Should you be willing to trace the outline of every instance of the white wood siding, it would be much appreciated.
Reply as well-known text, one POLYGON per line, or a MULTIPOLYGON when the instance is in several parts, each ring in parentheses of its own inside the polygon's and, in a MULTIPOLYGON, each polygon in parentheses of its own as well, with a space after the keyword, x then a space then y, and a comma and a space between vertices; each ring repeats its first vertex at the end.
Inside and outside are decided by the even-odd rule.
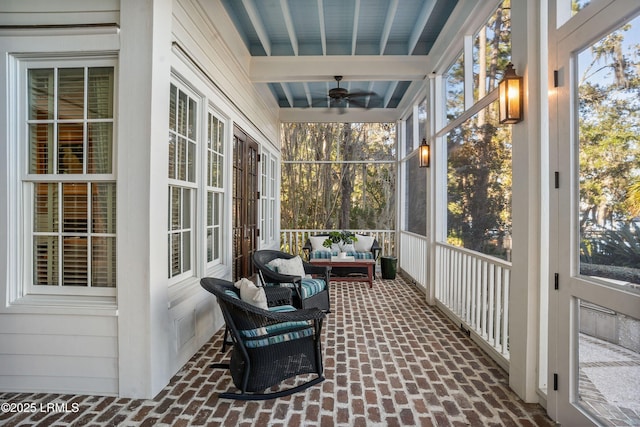
POLYGON ((117 395, 118 389, 117 323, 115 316, 92 316, 37 314, 0 314, 0 390, 25 391, 37 392, 42 391, 62 393, 86 393, 106 395, 117 395))

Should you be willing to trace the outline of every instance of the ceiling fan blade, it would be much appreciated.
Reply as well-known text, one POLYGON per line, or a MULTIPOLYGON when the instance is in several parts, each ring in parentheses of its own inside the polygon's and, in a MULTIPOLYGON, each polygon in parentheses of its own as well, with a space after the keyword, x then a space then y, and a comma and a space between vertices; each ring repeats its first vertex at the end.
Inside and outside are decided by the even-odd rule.
POLYGON ((378 95, 374 92, 358 91, 352 91, 354 92, 349 92, 348 97, 348 98, 359 97, 376 96, 378 95))
POLYGON ((354 107, 364 108, 368 109, 369 108, 367 104, 366 104, 362 101, 357 99, 353 99, 349 98, 348 102, 350 106, 356 106, 354 107))

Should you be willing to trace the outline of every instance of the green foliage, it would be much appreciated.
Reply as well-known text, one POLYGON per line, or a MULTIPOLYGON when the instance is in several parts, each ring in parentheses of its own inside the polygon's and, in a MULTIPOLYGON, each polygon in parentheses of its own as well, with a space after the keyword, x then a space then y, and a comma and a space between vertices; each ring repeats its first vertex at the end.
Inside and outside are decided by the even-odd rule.
POLYGON ((639 269, 640 265, 640 224, 636 223, 626 223, 621 225, 619 229, 602 229, 585 233, 581 242, 581 262, 593 264, 628 267, 639 269))
POLYGON ((354 233, 345 230, 343 231, 331 231, 326 239, 323 243, 323 247, 331 248, 333 244, 336 244, 342 249, 344 245, 351 244, 358 240, 354 233))

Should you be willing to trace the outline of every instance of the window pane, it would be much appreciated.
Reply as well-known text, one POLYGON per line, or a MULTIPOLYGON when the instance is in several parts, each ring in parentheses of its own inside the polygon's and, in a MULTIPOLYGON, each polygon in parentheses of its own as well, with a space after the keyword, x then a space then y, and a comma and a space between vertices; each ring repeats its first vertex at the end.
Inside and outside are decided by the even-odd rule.
POLYGON ((179 188, 171 187, 169 189, 170 213, 170 230, 176 230, 180 228, 180 219, 181 193, 179 188))
POLYGON ((63 202, 62 207, 63 227, 62 231, 65 233, 87 233, 88 217, 87 188, 88 184, 84 183, 63 183, 63 202))
POLYGON ((188 152, 187 164, 188 176, 188 182, 195 182, 196 162, 195 164, 196 148, 196 144, 189 142, 187 146, 188 152))
POLYGON ((28 76, 29 85, 28 89, 29 105, 29 120, 49 120, 53 118, 54 110, 54 86, 53 82, 54 76, 54 69, 29 69, 28 76))
POLYGON ((64 120, 75 119, 84 119, 84 68, 62 68, 57 72, 59 73, 58 82, 58 119, 64 120))
POLYGON ((176 124, 177 122, 177 133, 181 135, 187 135, 187 121, 188 119, 187 114, 188 96, 183 92, 179 91, 178 98, 176 124))
POLYGON ((180 234, 174 233, 169 236, 170 242, 170 277, 178 276, 181 272, 180 265, 180 255, 181 251, 180 238, 180 234))
POLYGON ((208 228, 206 233, 207 237, 206 236, 207 242, 207 259, 206 257, 207 262, 211 262, 213 259, 213 250, 214 246, 213 235, 213 229, 209 228, 208 228))
POLYGON ((186 229, 191 228, 191 190, 184 189, 182 190, 183 196, 182 207, 183 211, 182 220, 182 224, 181 228, 186 229))
POLYGON ((63 286, 86 286, 88 282, 87 237, 65 237, 63 240, 63 286))
POLYGON ((497 88, 499 82, 502 78, 502 72, 510 60, 511 56, 510 1, 504 1, 488 21, 486 25, 482 27, 474 39, 473 50, 474 98, 474 103, 481 99, 493 90, 497 88))
POLYGON ((113 118, 113 94, 114 90, 113 86, 114 70, 112 67, 95 67, 88 70, 88 119, 108 119, 113 118))
POLYGON ((577 220, 580 226, 580 274, 602 278, 612 286, 623 286, 634 292, 640 292, 640 144, 638 138, 640 126, 640 81, 638 74, 640 63, 637 54, 637 35, 640 28, 639 16, 581 52, 578 57, 579 93, 579 211, 577 220))
POLYGON ((191 231, 186 231, 182 233, 182 254, 183 258, 182 263, 183 272, 190 269, 191 261, 191 231))
POLYGON ((448 200, 447 235, 448 243, 505 259, 510 260, 511 242, 511 126, 497 126, 497 101, 447 134, 448 162, 448 200))
POLYGON ((213 239, 214 243, 214 247, 213 259, 220 259, 221 257, 221 242, 220 229, 219 227, 214 229, 214 234, 213 239))
POLYGON ((115 234, 116 230, 116 187, 115 183, 94 183, 92 186, 92 232, 103 234, 115 234))
POLYGON ((34 232, 57 232, 59 227, 58 206, 58 184, 54 183, 36 183, 34 186, 35 190, 34 195, 34 232))
POLYGON ((464 56, 462 53, 457 60, 449 69, 444 76, 446 104, 446 121, 449 122, 457 117, 465 110, 464 89, 464 56))
POLYGON ((414 138, 413 125, 414 119, 412 113, 406 120, 405 125, 405 132, 406 136, 405 141, 405 148, 406 146, 405 154, 411 153, 414 148, 414 138))
POLYGON ((578 360, 579 374, 578 389, 576 394, 578 403, 593 415, 597 417, 603 425, 611 426, 622 425, 637 425, 638 413, 640 409, 640 396, 637 392, 637 386, 640 382, 640 370, 637 365, 640 358, 640 319, 617 312, 606 307, 583 300, 579 300, 579 319, 578 360))
POLYGON ((88 159, 88 173, 93 174, 107 174, 112 173, 112 164, 113 154, 112 150, 113 132, 113 123, 102 122, 98 123, 88 123, 88 144, 89 148, 88 159))
POLYGON ((33 265, 34 276, 33 280, 35 285, 50 285, 57 286, 59 283, 59 248, 57 236, 34 236, 34 267, 33 265))
POLYGON ((82 124, 68 123, 60 123, 58 126, 58 173, 67 174, 83 174, 84 153, 83 140, 83 129, 82 124))
POLYGON ((427 130, 427 118, 428 120, 427 111, 427 101, 425 98, 418 106, 418 144, 422 143, 422 140, 426 138, 427 130))
POLYGON ((94 287, 116 287, 116 241, 115 237, 92 237, 92 259, 91 268, 92 276, 91 285, 94 287))
POLYGON ((169 161, 168 168, 168 174, 169 178, 176 178, 176 150, 177 146, 176 139, 176 135, 170 132, 169 137, 169 142, 168 157, 169 161))
POLYGON ((405 163, 406 167, 406 183, 405 206, 405 218, 406 230, 423 236, 427 236, 426 215, 427 200, 426 197, 426 184, 427 168, 419 168, 419 156, 413 156, 405 163))
POLYGON ((196 103, 193 99, 189 98, 188 109, 189 107, 188 114, 187 137, 193 140, 196 136, 196 103))
POLYGON ((177 131, 177 89, 175 85, 171 84, 170 89, 170 100, 169 123, 169 127, 170 131, 177 131))
POLYGON ((186 157, 187 143, 185 138, 179 137, 178 140, 176 152, 177 156, 176 160, 177 174, 177 179, 184 181, 186 180, 186 157))
POLYGON ((29 124, 29 131, 30 157, 29 173, 36 174, 50 174, 54 173, 54 149, 53 124, 29 124))

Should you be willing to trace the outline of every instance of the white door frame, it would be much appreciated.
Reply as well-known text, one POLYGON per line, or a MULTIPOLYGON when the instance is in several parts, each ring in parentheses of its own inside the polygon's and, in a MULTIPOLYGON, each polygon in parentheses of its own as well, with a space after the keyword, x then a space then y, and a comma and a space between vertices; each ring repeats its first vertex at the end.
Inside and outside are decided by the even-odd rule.
POLYGON ((558 172, 558 188, 555 189, 555 179, 551 179, 552 190, 550 204, 550 238, 549 359, 547 409, 550 416, 563 425, 590 425, 598 422, 578 405, 578 300, 586 300, 636 318, 640 318, 640 295, 610 286, 601 281, 580 275, 578 211, 579 186, 577 177, 579 172, 578 152, 577 93, 577 54, 637 14, 640 9, 640 3, 636 0, 595 0, 578 14, 560 26, 556 25, 560 2, 566 4, 563 0, 550 0, 550 57, 549 61, 550 73, 556 73, 557 87, 550 94, 550 170, 552 174, 558 172), (554 289, 556 273, 558 290, 554 289))

